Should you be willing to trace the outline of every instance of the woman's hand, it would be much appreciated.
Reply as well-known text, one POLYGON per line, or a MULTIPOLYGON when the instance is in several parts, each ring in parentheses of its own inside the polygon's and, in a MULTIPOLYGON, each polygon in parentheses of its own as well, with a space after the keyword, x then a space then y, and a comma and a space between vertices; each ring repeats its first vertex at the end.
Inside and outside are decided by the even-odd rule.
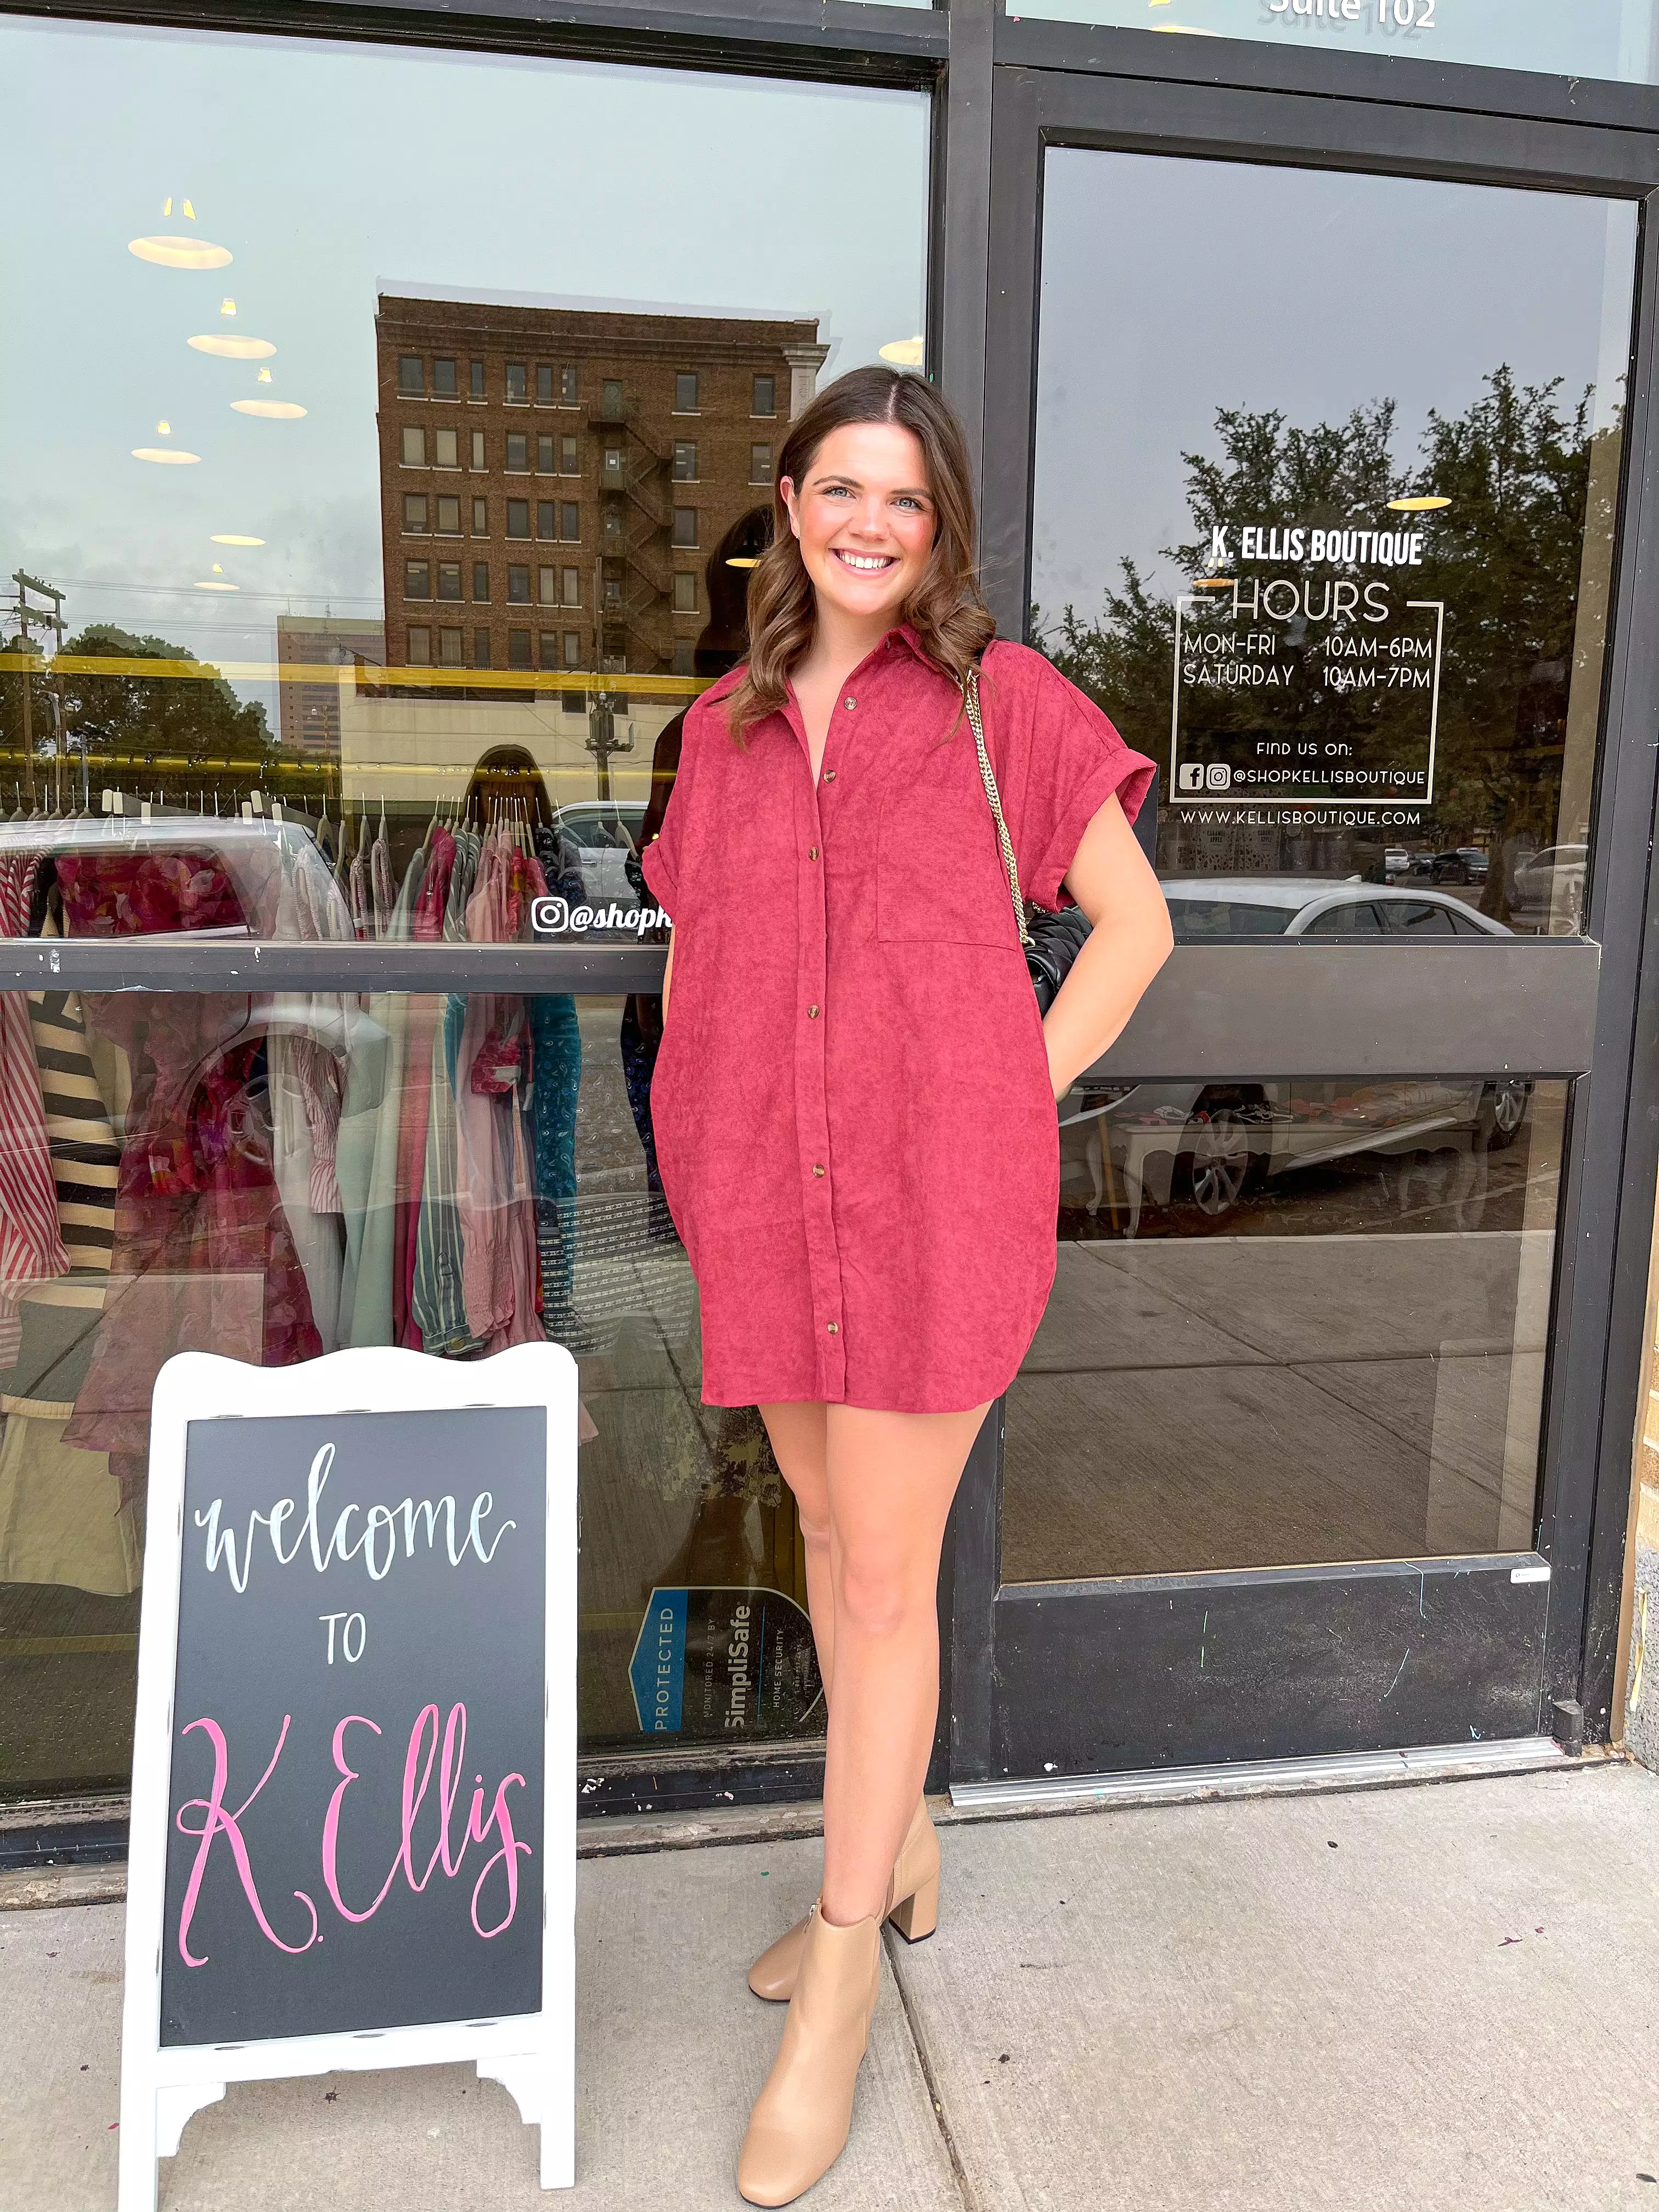
POLYGON ((1052 1085, 1057 1102, 1115 1040, 1173 946, 1172 931, 1164 895, 1115 794, 1106 801, 1088 824, 1064 883, 1092 927, 1044 1019, 1043 1027, 1052 1085))

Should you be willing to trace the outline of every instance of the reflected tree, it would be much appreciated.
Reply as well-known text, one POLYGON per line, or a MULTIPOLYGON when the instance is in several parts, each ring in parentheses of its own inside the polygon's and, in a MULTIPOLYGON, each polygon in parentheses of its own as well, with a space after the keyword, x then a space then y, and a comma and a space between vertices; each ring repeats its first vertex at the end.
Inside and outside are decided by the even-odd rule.
MULTIPOLYGON (((1411 523, 1424 532, 1424 563, 1410 571, 1410 597, 1446 602, 1448 615, 1441 688, 1437 804, 1422 835, 1444 845, 1482 842, 1509 855, 1583 832, 1562 787, 1573 678, 1587 690, 1592 738, 1618 486, 1620 423, 1592 432, 1589 392, 1570 402, 1559 380, 1531 386, 1501 366, 1462 415, 1431 413, 1413 462, 1395 460, 1396 407, 1388 399, 1354 410, 1343 421, 1301 428, 1279 410, 1218 410, 1214 453, 1183 453, 1192 538, 1161 551, 1187 579, 1210 574, 1212 532, 1264 522, 1328 529, 1391 527, 1390 500, 1431 494, 1451 503, 1411 523), (1589 636, 1580 632, 1581 592, 1595 595, 1589 636)), ((1174 600, 1151 587, 1142 567, 1127 556, 1093 617, 1068 604, 1055 618, 1031 609, 1031 636, 1062 672, 1106 708, 1129 742, 1162 761, 1167 755, 1174 636, 1174 600)), ((1274 716, 1289 732, 1321 709, 1312 687, 1274 716)), ((1257 832, 1254 865, 1291 860, 1283 836, 1257 832)), ((1487 906, 1502 918, 1510 871, 1500 866, 1488 877, 1487 906)), ((1173 823, 1166 833, 1167 864, 1182 866, 1173 823)), ((1361 832, 1353 847, 1382 843, 1361 832)))
POLYGON ((67 642, 64 667, 27 675, 9 670, 0 688, 0 739, 9 763, 21 763, 22 738, 21 686, 28 682, 37 777, 50 776, 57 700, 60 702, 66 760, 65 791, 80 800, 83 758, 88 787, 94 793, 108 784, 181 802, 227 773, 252 783, 264 780, 276 760, 276 747, 262 704, 241 702, 212 664, 199 663, 188 649, 152 635, 137 635, 109 624, 93 624, 67 642), (151 676, 133 663, 187 664, 192 673, 151 676), (71 663, 87 658, 111 665, 95 672, 76 672, 71 663))

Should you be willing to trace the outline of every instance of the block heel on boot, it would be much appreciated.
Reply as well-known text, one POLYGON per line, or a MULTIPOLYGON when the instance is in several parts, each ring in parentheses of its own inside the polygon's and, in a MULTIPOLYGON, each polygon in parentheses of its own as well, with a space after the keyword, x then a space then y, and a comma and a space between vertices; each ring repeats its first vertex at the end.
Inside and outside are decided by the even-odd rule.
POLYGON ((930 1879, 921 1885, 911 1894, 893 1906, 886 1917, 908 1943, 916 1943, 933 1935, 938 1927, 939 1879, 937 1870, 930 1879))

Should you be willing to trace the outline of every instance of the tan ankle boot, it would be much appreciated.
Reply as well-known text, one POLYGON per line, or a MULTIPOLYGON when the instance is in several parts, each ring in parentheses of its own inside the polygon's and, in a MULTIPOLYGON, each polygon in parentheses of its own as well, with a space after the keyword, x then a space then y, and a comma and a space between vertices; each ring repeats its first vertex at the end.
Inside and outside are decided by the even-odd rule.
MULTIPOLYGON (((924 1799, 920 1800, 896 1863, 883 1912, 908 1942, 919 1942, 933 1933, 937 1924, 939 1866, 939 1843, 924 1799)), ((753 1993, 769 2002, 787 2002, 793 1992, 801 1951, 811 1914, 794 1924, 753 1963, 747 1980, 753 1993)))
POLYGON ((857 2074, 864 2056, 880 1984, 880 1922, 872 1917, 843 1928, 827 1923, 816 1905, 809 1918, 778 2057, 752 2112, 738 2164, 739 2193, 751 2204, 773 2208, 787 2204, 812 2185, 838 2158, 848 2137, 857 2074))

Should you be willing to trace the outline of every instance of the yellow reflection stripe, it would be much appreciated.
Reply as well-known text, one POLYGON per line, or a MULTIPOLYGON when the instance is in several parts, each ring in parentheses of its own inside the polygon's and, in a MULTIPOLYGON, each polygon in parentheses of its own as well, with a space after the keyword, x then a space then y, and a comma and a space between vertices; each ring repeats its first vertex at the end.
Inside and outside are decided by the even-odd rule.
POLYGON ((31 672, 38 675, 337 684, 343 678, 356 680, 360 688, 377 690, 393 686, 438 690, 570 692, 611 691, 639 697, 692 698, 715 679, 674 675, 615 672, 488 670, 421 666, 354 668, 336 664, 222 661, 215 663, 65 654, 49 661, 18 653, 0 653, 0 672, 31 672))

